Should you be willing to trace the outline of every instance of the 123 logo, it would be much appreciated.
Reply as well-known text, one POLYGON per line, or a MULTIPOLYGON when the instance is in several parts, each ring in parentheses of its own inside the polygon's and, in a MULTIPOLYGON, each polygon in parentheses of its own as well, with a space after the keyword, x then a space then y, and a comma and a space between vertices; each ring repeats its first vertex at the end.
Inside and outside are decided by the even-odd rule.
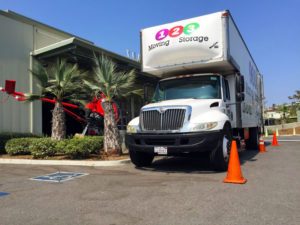
POLYGON ((195 22, 194 23, 190 23, 185 26, 184 27, 180 25, 174 27, 169 30, 170 29, 162 29, 157 32, 155 36, 156 40, 160 41, 164 39, 169 36, 170 37, 172 38, 180 36, 183 33, 187 35, 190 35, 196 30, 200 27, 199 23, 195 22))

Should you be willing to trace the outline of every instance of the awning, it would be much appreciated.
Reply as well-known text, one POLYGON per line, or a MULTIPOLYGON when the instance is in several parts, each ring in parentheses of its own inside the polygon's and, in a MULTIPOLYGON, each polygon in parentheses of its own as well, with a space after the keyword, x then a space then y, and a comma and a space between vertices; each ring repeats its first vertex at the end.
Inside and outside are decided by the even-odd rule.
POLYGON ((74 37, 52 44, 42 48, 32 51, 30 54, 39 60, 46 61, 53 60, 59 56, 61 57, 65 56, 70 59, 74 59, 74 62, 77 62, 81 66, 90 67, 93 62, 94 54, 103 54, 109 57, 114 61, 115 61, 120 69, 128 70, 135 69, 138 74, 138 78, 142 78, 140 76, 152 83, 157 81, 156 77, 146 73, 141 73, 141 66, 140 62, 131 59, 117 54, 107 50, 94 45, 94 44, 81 40, 75 37, 74 37))

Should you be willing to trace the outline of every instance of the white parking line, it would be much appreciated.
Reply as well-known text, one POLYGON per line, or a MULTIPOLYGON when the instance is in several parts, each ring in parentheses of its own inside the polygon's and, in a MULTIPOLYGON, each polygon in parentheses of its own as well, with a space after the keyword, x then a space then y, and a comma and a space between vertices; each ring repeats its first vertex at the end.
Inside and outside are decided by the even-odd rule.
POLYGON ((300 142, 300 140, 284 140, 278 139, 278 142, 281 142, 279 141, 284 142, 300 142))

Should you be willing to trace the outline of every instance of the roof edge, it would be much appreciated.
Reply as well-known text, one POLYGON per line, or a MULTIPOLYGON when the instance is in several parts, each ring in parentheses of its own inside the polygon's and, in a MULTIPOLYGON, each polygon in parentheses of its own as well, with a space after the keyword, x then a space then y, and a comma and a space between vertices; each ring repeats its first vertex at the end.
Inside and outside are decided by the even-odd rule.
POLYGON ((62 47, 69 44, 73 43, 76 38, 74 37, 70 37, 72 38, 65 39, 61 41, 49 45, 35 50, 30 53, 33 56, 39 55, 57 48, 62 47))
POLYGON ((88 43, 79 39, 76 37, 72 37, 55 43, 33 51, 30 54, 33 56, 37 56, 50 51, 66 46, 70 44, 74 44, 91 50, 91 51, 98 52, 98 53, 102 52, 106 55, 111 57, 128 63, 137 67, 141 66, 140 65, 139 62, 136 61, 126 57, 110 51, 106 49, 102 48, 91 43, 88 43))

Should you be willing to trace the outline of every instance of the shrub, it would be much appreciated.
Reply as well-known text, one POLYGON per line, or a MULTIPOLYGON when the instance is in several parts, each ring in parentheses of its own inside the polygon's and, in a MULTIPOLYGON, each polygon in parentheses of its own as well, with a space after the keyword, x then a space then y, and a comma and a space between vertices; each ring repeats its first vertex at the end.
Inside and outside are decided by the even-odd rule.
POLYGON ((88 144, 86 140, 84 139, 79 139, 75 138, 77 139, 69 139, 66 146, 65 145, 64 153, 68 155, 71 158, 85 158, 89 156, 90 152, 87 146, 88 144))
POLYGON ((11 139, 16 138, 34 137, 38 137, 39 136, 29 133, 8 133, 4 132, 6 133, 0 133, 0 154, 4 154, 6 153, 5 148, 6 142, 11 139))
POLYGON ((103 136, 86 136, 82 139, 86 140, 87 144, 91 154, 99 154, 101 150, 103 147, 103 136))
POLYGON ((6 152, 11 155, 24 155, 29 154, 31 153, 29 149, 30 146, 33 140, 38 139, 36 138, 15 138, 7 141, 5 147, 6 152))
POLYGON ((32 154, 33 158, 43 158, 53 156, 57 153, 65 154, 72 158, 85 158, 92 154, 99 154, 101 149, 103 148, 103 136, 86 136, 84 137, 76 137, 72 139, 67 139, 59 141, 55 141, 48 138, 16 138, 9 140, 6 144, 6 151, 11 155, 32 154))
POLYGON ((65 152, 65 148, 69 142, 70 140, 71 139, 67 139, 63 140, 57 141, 56 146, 56 153, 59 153, 64 154, 65 152))
POLYGON ((35 158, 45 158, 49 156, 54 156, 56 152, 56 147, 57 141, 53 140, 50 139, 52 138, 40 138, 38 139, 34 139, 29 147, 29 149, 34 159, 35 158))
POLYGON ((103 145, 103 137, 91 137, 77 138, 69 139, 64 147, 64 153, 70 157, 71 158, 84 158, 88 157, 91 153, 99 153, 103 145))

